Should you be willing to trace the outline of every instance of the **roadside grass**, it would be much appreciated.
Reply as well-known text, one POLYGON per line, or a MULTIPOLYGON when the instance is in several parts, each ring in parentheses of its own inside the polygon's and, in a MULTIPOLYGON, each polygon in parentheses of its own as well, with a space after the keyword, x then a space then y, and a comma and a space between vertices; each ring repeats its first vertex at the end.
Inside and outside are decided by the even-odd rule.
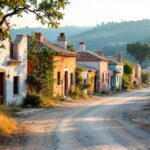
POLYGON ((23 107, 26 108, 51 108, 56 107, 59 105, 51 98, 47 97, 40 94, 32 93, 28 93, 26 97, 24 98, 24 102, 23 107))
POLYGON ((9 115, 3 114, 5 113, 0 112, 0 135, 3 136, 10 136, 12 134, 17 132, 17 124, 9 115))
POLYGON ((54 108, 58 106, 59 106, 55 101, 47 97, 42 97, 42 99, 39 106, 42 108, 54 108))

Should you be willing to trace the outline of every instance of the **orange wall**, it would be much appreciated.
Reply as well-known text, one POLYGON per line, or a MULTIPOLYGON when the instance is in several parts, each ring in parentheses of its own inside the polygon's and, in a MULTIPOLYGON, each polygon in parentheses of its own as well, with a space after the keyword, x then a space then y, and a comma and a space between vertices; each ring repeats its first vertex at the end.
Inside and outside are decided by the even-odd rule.
POLYGON ((75 85, 75 79, 76 63, 76 57, 58 56, 54 56, 55 67, 54 72, 54 85, 53 89, 54 93, 54 97, 59 96, 64 96, 64 83, 65 71, 68 71, 68 86, 70 89, 70 74, 73 73, 74 75, 74 84, 73 88, 75 85), (57 72, 60 72, 61 74, 61 85, 57 85, 57 72))

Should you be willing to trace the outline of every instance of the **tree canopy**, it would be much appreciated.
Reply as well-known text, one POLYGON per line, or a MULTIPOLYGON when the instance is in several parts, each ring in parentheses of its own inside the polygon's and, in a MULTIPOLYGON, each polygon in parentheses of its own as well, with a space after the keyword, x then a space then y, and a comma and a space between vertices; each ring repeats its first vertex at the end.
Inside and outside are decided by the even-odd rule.
POLYGON ((138 60, 140 65, 144 64, 143 63, 146 59, 146 58, 150 57, 150 46, 146 44, 142 44, 138 42, 136 43, 134 43, 128 44, 126 49, 127 53, 134 57, 137 61, 138 60))
POLYGON ((15 15, 19 16, 17 17, 22 17, 22 16, 25 12, 26 14, 31 13, 35 14, 36 18, 36 20, 40 21, 43 25, 46 24, 49 26, 56 27, 60 24, 59 21, 59 20, 63 19, 64 14, 63 14, 61 10, 65 8, 65 6, 69 3, 68 0, 31 0, 0 0, 0 26, 9 18, 15 15))

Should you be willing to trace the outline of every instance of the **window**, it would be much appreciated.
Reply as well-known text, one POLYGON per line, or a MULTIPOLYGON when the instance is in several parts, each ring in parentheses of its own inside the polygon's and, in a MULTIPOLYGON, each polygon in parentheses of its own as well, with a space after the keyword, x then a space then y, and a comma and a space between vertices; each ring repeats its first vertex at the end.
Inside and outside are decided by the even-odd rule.
POLYGON ((61 73, 59 72, 57 72, 57 85, 61 85, 61 73))
POLYGON ((103 72, 102 77, 102 81, 104 84, 105 75, 103 72))
POLYGON ((11 42, 10 47, 10 58, 13 58, 13 44, 11 42))
POLYGON ((14 92, 13 90, 14 94, 15 95, 19 94, 19 77, 17 76, 15 76, 13 82, 13 88, 14 92))
POLYGON ((74 76, 72 72, 70 75, 70 84, 73 85, 74 85, 74 76))

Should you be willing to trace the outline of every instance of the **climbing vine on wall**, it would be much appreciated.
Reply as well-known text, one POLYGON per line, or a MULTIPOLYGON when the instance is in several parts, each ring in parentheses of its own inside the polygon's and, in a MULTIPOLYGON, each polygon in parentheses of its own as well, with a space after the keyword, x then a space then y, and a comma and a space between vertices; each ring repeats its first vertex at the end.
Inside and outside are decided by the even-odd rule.
POLYGON ((55 64, 54 66, 55 62, 53 61, 53 57, 56 53, 48 47, 41 45, 43 43, 40 43, 36 40, 34 36, 33 36, 29 38, 31 39, 30 40, 28 48, 28 76, 27 80, 28 86, 28 91, 30 92, 34 92, 38 94, 41 94, 45 96, 52 96, 53 94, 53 81, 54 83, 53 76, 54 70, 55 64), (39 49, 39 43, 42 47, 42 48, 39 49))

